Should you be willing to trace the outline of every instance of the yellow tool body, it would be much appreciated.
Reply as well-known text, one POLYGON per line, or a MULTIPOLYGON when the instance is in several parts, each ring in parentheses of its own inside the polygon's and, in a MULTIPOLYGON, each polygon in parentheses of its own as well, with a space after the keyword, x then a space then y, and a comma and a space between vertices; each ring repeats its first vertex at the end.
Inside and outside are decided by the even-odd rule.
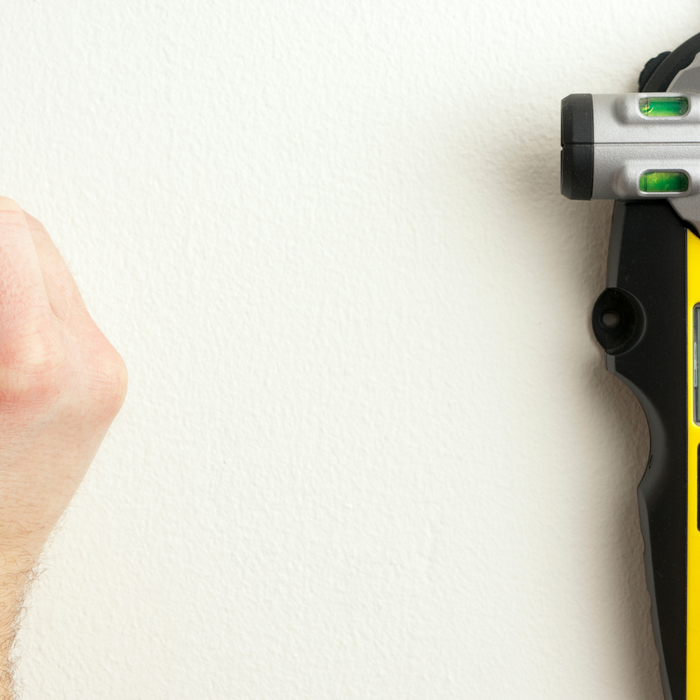
POLYGON ((700 238, 688 229, 687 234, 687 290, 688 384, 687 420, 688 430, 688 529, 687 556, 688 565, 687 584, 687 700, 700 699, 700 536, 698 508, 698 474, 700 462, 700 426, 694 420, 697 408, 694 404, 696 392, 693 378, 697 376, 698 349, 696 340, 695 310, 700 304, 700 238))

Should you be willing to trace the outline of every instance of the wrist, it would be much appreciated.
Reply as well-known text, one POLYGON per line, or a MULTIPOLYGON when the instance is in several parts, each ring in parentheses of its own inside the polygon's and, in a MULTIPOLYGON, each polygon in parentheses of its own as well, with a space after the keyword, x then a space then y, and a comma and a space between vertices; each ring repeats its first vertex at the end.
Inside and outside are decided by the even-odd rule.
MULTIPOLYGON (((4 569, 0 568, 0 700, 16 700, 15 688, 13 680, 13 662, 11 656, 19 625, 20 616, 26 593, 32 578, 32 568, 17 567, 18 558, 12 555, 8 558, 9 564, 4 569)), ((0 549, 0 564, 4 561, 4 550, 0 549)))

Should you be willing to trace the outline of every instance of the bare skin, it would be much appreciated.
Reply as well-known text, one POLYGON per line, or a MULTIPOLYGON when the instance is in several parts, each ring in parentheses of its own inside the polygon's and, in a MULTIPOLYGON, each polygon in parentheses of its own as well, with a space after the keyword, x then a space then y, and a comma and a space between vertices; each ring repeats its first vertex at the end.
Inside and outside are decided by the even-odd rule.
POLYGON ((42 224, 10 199, 0 196, 0 700, 13 699, 10 653, 26 586, 51 531, 69 503, 93 459, 109 427, 122 406, 127 390, 127 371, 122 358, 93 321, 86 308, 73 277, 42 224))

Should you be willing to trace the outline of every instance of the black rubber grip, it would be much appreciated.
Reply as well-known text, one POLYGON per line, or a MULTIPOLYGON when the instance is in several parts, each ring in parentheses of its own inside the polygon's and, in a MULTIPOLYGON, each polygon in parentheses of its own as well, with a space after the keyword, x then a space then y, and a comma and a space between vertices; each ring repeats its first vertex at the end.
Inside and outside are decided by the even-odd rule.
POLYGON ((686 272, 687 268, 687 227, 667 200, 615 202, 609 250, 607 288, 594 307, 593 327, 607 354, 607 369, 626 383, 636 396, 645 412, 650 432, 650 453, 647 469, 638 487, 640 522, 645 544, 646 577, 652 605, 652 625, 660 660, 661 679, 666 700, 685 700, 686 694, 687 652, 688 434, 687 392, 688 388, 686 272), (619 322, 605 332, 605 314, 616 314, 619 322))

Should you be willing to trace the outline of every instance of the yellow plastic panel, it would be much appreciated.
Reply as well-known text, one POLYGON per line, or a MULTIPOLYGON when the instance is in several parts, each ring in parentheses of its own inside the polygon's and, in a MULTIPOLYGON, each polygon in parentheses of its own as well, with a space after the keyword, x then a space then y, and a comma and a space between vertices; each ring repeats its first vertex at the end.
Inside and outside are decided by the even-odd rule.
POLYGON ((700 700, 700 532, 698 528, 698 445, 700 445, 700 426, 696 425, 693 419, 693 307, 700 302, 700 239, 688 230, 687 304, 688 340, 688 575, 687 598, 687 700, 700 700))

